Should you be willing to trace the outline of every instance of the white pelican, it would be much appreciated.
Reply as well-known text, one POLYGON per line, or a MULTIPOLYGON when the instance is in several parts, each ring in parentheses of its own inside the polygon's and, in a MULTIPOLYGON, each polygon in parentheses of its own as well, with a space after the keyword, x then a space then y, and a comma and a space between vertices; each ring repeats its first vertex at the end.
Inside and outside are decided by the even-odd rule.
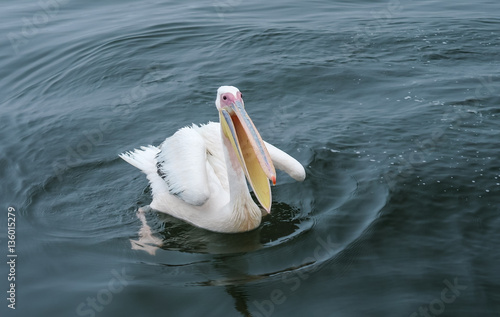
POLYGON ((297 180, 302 182, 305 178, 305 171, 302 165, 292 157, 270 144, 264 142, 245 110, 241 92, 234 86, 222 86, 218 90, 215 104, 219 112, 220 123, 209 122, 205 125, 182 128, 157 147, 151 145, 120 154, 121 158, 145 173, 151 185, 153 199, 150 207, 211 231, 231 233, 249 231, 259 226, 263 215, 270 212, 272 199, 269 180, 276 184, 275 166, 297 180), (252 200, 246 180, 254 192, 263 210, 252 200))

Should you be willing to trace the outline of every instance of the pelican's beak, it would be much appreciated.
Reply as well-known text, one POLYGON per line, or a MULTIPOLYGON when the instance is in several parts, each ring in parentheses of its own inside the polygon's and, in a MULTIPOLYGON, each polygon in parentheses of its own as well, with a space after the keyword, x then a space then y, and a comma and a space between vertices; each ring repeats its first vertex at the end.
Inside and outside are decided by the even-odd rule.
POLYGON ((271 194, 270 185, 268 179, 272 181, 274 186, 276 183, 276 174, 274 166, 266 147, 259 133, 245 110, 243 101, 239 99, 220 109, 220 120, 224 135, 229 139, 236 153, 248 181, 260 203, 268 213, 270 213, 271 203, 271 194))

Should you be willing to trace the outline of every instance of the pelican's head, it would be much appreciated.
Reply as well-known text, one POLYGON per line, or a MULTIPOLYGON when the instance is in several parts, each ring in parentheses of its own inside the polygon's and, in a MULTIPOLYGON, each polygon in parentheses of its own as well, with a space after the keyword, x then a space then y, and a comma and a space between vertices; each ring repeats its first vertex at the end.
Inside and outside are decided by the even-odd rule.
POLYGON ((220 120, 223 136, 229 140, 249 183, 261 205, 270 213, 271 203, 271 193, 268 179, 276 184, 276 174, 274 166, 266 147, 258 131, 245 110, 244 104, 241 93, 238 88, 231 86, 221 86, 217 93, 216 106, 219 111, 220 120))
POLYGON ((217 93, 217 98, 215 103, 217 108, 220 112, 224 107, 228 107, 232 104, 231 103, 237 101, 235 100, 239 100, 242 104, 243 103, 242 94, 239 90, 239 89, 233 86, 222 86, 218 88, 217 93))

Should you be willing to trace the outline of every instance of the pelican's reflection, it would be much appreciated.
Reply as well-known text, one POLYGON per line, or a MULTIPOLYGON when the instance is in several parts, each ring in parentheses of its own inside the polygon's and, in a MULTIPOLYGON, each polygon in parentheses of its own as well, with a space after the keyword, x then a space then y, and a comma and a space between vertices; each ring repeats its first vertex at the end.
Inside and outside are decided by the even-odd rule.
POLYGON ((141 222, 141 227, 138 233, 140 239, 136 240, 130 239, 131 245, 132 250, 142 250, 152 255, 155 255, 157 250, 161 247, 163 243, 161 239, 153 235, 150 227, 147 223, 145 212, 152 210, 148 206, 139 208, 136 214, 138 218, 141 222))
POLYGON ((141 223, 141 227, 138 232, 138 240, 130 239, 132 249, 144 251, 153 256, 162 250, 204 254, 209 255, 209 260, 194 264, 190 263, 185 264, 195 268, 198 273, 204 277, 204 281, 195 283, 202 286, 224 286, 225 290, 234 300, 235 309, 243 316, 251 316, 248 307, 248 296, 246 290, 247 283, 268 277, 279 272, 267 272, 260 274, 251 273, 248 262, 253 252, 271 246, 276 246, 298 232, 300 222, 304 220, 296 217, 297 210, 285 204, 275 203, 273 207, 274 213, 264 218, 261 226, 255 230, 249 232, 233 234, 216 233, 193 226, 163 213, 156 212, 148 207, 142 207, 138 209, 137 216, 141 223))

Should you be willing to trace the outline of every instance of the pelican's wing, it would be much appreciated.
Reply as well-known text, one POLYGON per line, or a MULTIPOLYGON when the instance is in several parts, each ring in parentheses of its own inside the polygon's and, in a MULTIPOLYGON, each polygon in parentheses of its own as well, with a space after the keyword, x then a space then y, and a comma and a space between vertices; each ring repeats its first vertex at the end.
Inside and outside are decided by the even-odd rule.
POLYGON ((156 156, 156 162, 157 172, 164 180, 168 184, 169 192, 189 204, 199 206, 203 205, 208 199, 210 195, 207 176, 207 151, 205 142, 201 135, 188 126, 179 130, 172 136, 166 139, 159 147, 160 150, 156 156))
POLYGON ((265 144, 275 167, 287 173, 293 178, 298 181, 303 181, 306 175, 304 168, 299 162, 289 155, 283 151, 272 145, 264 141, 265 144))

